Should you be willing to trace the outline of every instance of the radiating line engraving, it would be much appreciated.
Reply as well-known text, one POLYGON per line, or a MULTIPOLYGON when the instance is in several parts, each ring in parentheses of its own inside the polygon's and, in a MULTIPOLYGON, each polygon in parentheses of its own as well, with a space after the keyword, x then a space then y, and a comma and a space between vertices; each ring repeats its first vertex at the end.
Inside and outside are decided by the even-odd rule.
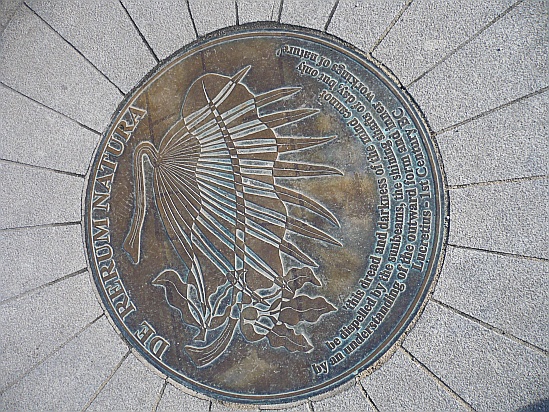
POLYGON ((304 194, 283 185, 281 178, 301 178, 342 175, 341 171, 331 166, 280 160, 280 153, 299 151, 327 143, 336 137, 296 137, 278 136, 274 129, 314 116, 319 110, 306 108, 262 114, 260 109, 300 92, 300 87, 279 88, 260 94, 254 94, 243 81, 252 66, 246 66, 231 77, 215 73, 203 74, 190 86, 183 102, 180 117, 163 137, 158 148, 149 141, 139 142, 133 155, 134 189, 135 204, 132 222, 123 246, 133 263, 138 265, 141 258, 141 235, 148 207, 145 194, 146 178, 144 163, 147 159, 152 166, 154 201, 169 239, 188 269, 186 274, 167 268, 153 278, 153 285, 164 288, 166 301, 196 333, 192 342, 184 349, 198 367, 210 365, 224 354, 238 330, 250 343, 266 339, 271 346, 294 352, 309 352, 314 348, 305 333, 297 326, 303 322, 316 323, 322 315, 337 310, 324 296, 312 296, 303 292, 303 285, 323 286, 314 271, 318 264, 287 236, 292 233, 339 247, 341 243, 326 232, 291 214, 288 205, 306 210, 338 227, 339 221, 326 207, 304 194), (286 268, 281 255, 286 255, 293 264, 286 268))

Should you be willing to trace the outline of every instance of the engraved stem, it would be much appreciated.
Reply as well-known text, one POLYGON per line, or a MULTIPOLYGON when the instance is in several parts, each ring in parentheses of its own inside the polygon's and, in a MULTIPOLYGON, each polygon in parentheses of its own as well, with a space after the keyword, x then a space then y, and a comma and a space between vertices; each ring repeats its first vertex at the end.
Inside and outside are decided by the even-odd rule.
POLYGON ((124 250, 129 254, 134 263, 139 263, 140 259, 140 252, 141 234, 145 216, 146 208, 145 179, 143 162, 146 155, 154 166, 156 162, 158 151, 150 141, 143 141, 138 144, 134 153, 133 166, 134 166, 135 198, 134 213, 131 226, 123 245, 124 250))

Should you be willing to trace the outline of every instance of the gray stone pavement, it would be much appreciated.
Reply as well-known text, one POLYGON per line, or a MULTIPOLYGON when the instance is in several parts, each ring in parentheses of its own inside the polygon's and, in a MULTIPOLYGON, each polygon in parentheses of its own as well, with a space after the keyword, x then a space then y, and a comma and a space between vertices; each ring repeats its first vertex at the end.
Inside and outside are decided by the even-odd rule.
POLYGON ((293 411, 549 411, 549 276, 549 209, 548 140, 549 56, 548 1, 535 0, 454 1, 418 0, 306 0, 188 0, 122 1, 50 0, 0 0, 0 263, 3 269, 0 280, 0 411, 77 410, 231 411, 239 408, 189 395, 160 377, 134 355, 112 327, 99 305, 86 266, 81 234, 81 200, 85 176, 95 145, 124 94, 161 60, 197 37, 213 30, 247 22, 270 20, 324 30, 357 45, 392 71, 417 101, 434 131, 443 159, 450 192, 450 231, 446 258, 436 289, 418 323, 391 358, 370 376, 362 377, 331 395, 288 408, 293 411))

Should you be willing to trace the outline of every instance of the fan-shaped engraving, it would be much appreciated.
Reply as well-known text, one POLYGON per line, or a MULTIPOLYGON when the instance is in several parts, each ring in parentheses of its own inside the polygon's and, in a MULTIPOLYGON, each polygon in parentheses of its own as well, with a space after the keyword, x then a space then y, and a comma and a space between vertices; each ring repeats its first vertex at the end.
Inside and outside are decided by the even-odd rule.
POLYGON ((247 66, 231 77, 213 73, 204 74, 190 86, 184 100, 180 117, 163 137, 158 148, 148 141, 139 143, 133 155, 135 202, 133 220, 123 246, 134 264, 139 264, 141 252, 141 233, 147 210, 144 165, 145 157, 153 166, 153 181, 154 201, 172 245, 188 268, 188 273, 179 273, 172 269, 165 269, 153 279, 153 285, 164 288, 167 303, 180 314, 183 322, 196 330, 195 340, 184 348, 196 365, 203 368, 223 355, 237 330, 250 342, 266 339, 272 347, 281 347, 292 352, 307 352, 314 349, 306 335, 293 327, 303 322, 315 323, 323 315, 336 310, 333 304, 321 296, 309 296, 301 291, 304 285, 322 286, 314 271, 317 263, 286 236, 291 233, 317 240, 336 247, 342 245, 333 236, 303 220, 290 215, 288 205, 304 208, 335 226, 339 225, 337 218, 321 204, 299 192, 284 186, 279 178, 300 178, 343 175, 338 169, 324 165, 290 162, 279 159, 279 154, 306 149, 329 142, 335 137, 296 137, 278 136, 273 129, 316 115, 317 110, 306 108, 263 114, 258 111, 270 104, 290 97, 301 90, 297 87, 282 88, 256 95, 242 82, 251 67, 247 66), (294 259, 294 267, 284 269, 282 253, 294 259))

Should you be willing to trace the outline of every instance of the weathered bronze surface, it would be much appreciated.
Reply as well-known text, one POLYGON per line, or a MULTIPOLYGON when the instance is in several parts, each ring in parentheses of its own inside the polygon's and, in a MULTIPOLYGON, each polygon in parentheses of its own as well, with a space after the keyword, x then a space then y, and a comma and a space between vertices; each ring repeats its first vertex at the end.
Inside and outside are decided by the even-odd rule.
POLYGON ((420 310, 436 276, 444 235, 445 202, 442 178, 428 130, 410 99, 381 68, 337 40, 317 33, 273 26, 249 26, 205 39, 177 53, 152 72, 123 102, 99 145, 89 176, 85 209, 85 227, 90 267, 104 306, 125 339, 164 375, 192 390, 223 400, 248 403, 284 403, 320 394, 375 366, 409 327, 420 310))

